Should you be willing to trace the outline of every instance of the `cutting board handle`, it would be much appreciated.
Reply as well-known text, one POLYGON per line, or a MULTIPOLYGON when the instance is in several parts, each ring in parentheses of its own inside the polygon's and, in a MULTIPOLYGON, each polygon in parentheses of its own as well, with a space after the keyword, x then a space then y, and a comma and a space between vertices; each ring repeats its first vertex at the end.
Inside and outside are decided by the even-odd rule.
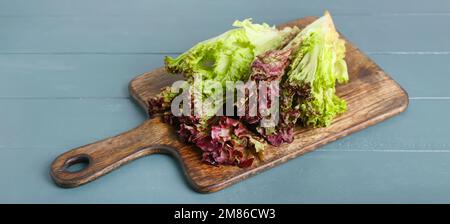
POLYGON ((174 149, 181 146, 179 141, 172 141, 169 143, 163 141, 173 132, 169 124, 164 123, 158 117, 146 121, 139 126, 129 131, 113 137, 73 149, 57 157, 52 164, 50 173, 54 181, 60 186, 69 188, 76 187, 94 180, 127 163, 141 157, 155 153, 169 153, 178 156, 178 152, 174 149), (70 171, 68 168, 76 164, 81 164, 85 165, 80 171, 70 171))

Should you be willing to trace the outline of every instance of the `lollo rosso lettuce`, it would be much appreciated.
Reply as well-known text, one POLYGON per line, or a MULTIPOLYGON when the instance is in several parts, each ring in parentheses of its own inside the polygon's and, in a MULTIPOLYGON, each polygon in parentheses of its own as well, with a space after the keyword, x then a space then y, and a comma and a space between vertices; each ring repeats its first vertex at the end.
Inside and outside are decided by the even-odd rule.
MULTIPOLYGON (((284 49, 280 50, 270 50, 259 56, 252 62, 250 80, 258 82, 261 81, 281 81, 289 64, 289 57, 291 54, 291 49, 284 49)), ((259 127, 258 125, 262 119, 262 117, 258 112, 256 116, 250 116, 247 114, 241 117, 241 119, 251 126, 261 135, 266 138, 269 143, 275 146, 279 146, 282 142, 292 142, 293 139, 291 127, 286 127, 285 123, 281 121, 279 123, 276 127, 259 127)), ((280 110, 280 117, 283 121, 285 113, 280 110)), ((271 106, 268 100, 266 107, 270 108, 271 106)), ((267 97, 269 99, 271 98, 269 90, 267 97)), ((284 105, 282 101, 280 105, 284 105)), ((283 90, 282 94, 286 92, 283 90)), ((248 101, 249 95, 246 100, 248 101)), ((247 102, 246 106, 249 106, 247 102)))
MULTIPOLYGON (((282 49, 270 51, 258 57, 252 64, 252 76, 262 80, 276 78, 281 79, 280 108, 280 119, 277 127, 257 127, 256 130, 271 144, 277 146, 285 142, 289 143, 293 141, 293 129, 298 122, 303 126, 321 127, 330 125, 334 117, 346 111, 346 102, 338 97, 335 93, 336 82, 343 83, 348 81, 347 65, 344 59, 345 53, 345 43, 339 37, 329 13, 325 11, 325 15, 306 27, 282 49)), ((244 121, 255 121, 255 118, 244 117, 244 121)))
POLYGON ((175 117, 167 113, 164 117, 167 122, 177 127, 177 132, 181 139, 188 143, 196 145, 202 152, 202 161, 212 165, 232 165, 244 168, 252 165, 254 159, 254 155, 260 156, 267 143, 259 136, 252 132, 241 122, 235 119, 226 116, 214 117, 204 122, 196 116, 187 116, 175 117))
MULTIPOLYGON (((227 117, 214 115, 217 110, 199 116, 189 115, 175 117, 170 112, 170 104, 177 94, 166 88, 157 96, 149 101, 149 115, 160 113, 164 114, 165 120, 176 127, 181 138, 202 150, 202 161, 214 165, 233 165, 241 167, 249 167, 254 160, 253 153, 260 156, 267 143, 276 146, 293 141, 295 125, 306 127, 321 127, 330 125, 333 119, 347 109, 346 102, 338 97, 335 92, 335 84, 348 82, 347 66, 344 59, 345 53, 345 42, 339 37, 329 13, 325 12, 324 16, 307 26, 301 31, 297 28, 286 28, 280 31, 265 24, 253 24, 250 19, 242 21, 236 21, 233 25, 237 27, 219 36, 199 43, 176 58, 165 57, 166 70, 172 73, 182 73, 192 88, 201 92, 201 97, 192 99, 201 101, 214 95, 215 91, 201 91, 209 88, 209 81, 219 82, 226 89, 226 81, 276 81, 280 82, 279 93, 279 108, 270 108, 270 102, 266 103, 270 110, 279 109, 279 120, 275 127, 261 127, 260 122, 263 118, 259 112, 254 116, 227 117)), ((224 98, 218 104, 222 104, 228 99, 224 98)), ((251 108, 246 103, 246 112, 251 108)), ((247 100, 253 92, 246 95, 247 100)), ((268 91, 268 96, 274 93, 268 91)))
POLYGON ((265 147, 264 142, 261 138, 257 136, 247 129, 245 125, 237 120, 223 116, 210 119, 207 126, 198 125, 198 122, 195 117, 191 116, 189 117, 181 117, 175 121, 178 122, 179 126, 178 134, 185 142, 194 144, 202 150, 202 159, 203 161, 212 165, 235 165, 243 168, 251 165, 254 159, 253 154, 257 153, 265 147))
MULTIPOLYGON (((269 50, 278 49, 286 45, 299 31, 298 27, 279 30, 266 24, 253 24, 249 18, 243 21, 237 21, 233 24, 236 28, 214 38, 199 43, 176 58, 165 57, 166 70, 172 73, 181 73, 194 90, 202 93, 200 100, 194 97, 193 101, 199 100, 205 104, 204 98, 216 98, 215 92, 210 89, 210 81, 219 82, 224 89, 227 81, 246 81, 250 73, 250 66, 255 57, 269 50)), ((213 165, 235 165, 241 167, 246 167, 251 165, 253 161, 252 153, 248 153, 249 149, 257 154, 264 149, 266 142, 260 137, 247 130, 244 124, 237 120, 227 117, 217 117, 213 115, 218 111, 208 111, 196 116, 176 117, 170 114, 170 103, 177 94, 172 93, 170 88, 165 88, 159 95, 149 101, 149 114, 164 113, 166 121, 170 122, 178 128, 179 135, 187 142, 194 144, 203 151, 203 161, 213 165)), ((226 100, 222 95, 223 101, 216 100, 221 104, 226 100)))

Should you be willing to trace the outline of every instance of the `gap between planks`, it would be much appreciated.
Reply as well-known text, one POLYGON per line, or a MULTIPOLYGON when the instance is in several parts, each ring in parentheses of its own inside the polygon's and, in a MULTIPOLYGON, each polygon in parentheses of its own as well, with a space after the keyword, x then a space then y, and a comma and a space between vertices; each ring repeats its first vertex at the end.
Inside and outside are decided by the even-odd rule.
MULTIPOLYGON (((169 56, 182 54, 184 52, 31 52, 33 51, 28 52, 24 51, 14 52, 1 52, 0 50, 0 55, 171 55, 169 56)), ((450 55, 450 51, 367 51, 366 54, 369 55, 450 55)))
MULTIPOLYGON (((101 15, 85 14, 40 14, 42 15, 36 14, 0 14, 0 18, 82 18, 109 18, 132 17, 145 17, 150 16, 145 14, 105 14, 101 15)), ((336 12, 332 14, 335 16, 366 17, 392 17, 427 16, 450 16, 450 12, 385 12, 387 13, 379 12, 372 13, 368 12, 336 12)))

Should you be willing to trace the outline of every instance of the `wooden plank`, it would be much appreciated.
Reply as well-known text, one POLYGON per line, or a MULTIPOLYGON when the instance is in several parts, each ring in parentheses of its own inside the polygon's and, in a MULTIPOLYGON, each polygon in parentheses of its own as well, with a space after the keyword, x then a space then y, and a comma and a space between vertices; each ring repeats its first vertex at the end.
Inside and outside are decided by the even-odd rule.
POLYGON ((44 99, 35 100, 21 99, 6 99, 0 100, 0 143, 0 149, 5 149, 10 148, 17 149, 38 150, 44 148, 60 148, 63 150, 91 141, 99 140, 114 134, 130 129, 144 121, 146 115, 135 103, 127 99, 90 99, 86 100, 80 99, 44 99), (27 123, 33 125, 24 126, 27 123))
MULTIPOLYGON (((38 150, 49 148, 57 148, 60 152, 81 145, 121 133, 136 126, 145 120, 145 114, 135 103, 125 99, 63 99, 59 100, 45 99, 24 100, 6 99, 0 101, 0 149, 8 148, 38 150), (24 128, 22 124, 34 124, 24 128)), ((450 120, 445 118, 450 110, 450 101, 446 100, 411 100, 408 111, 392 119, 388 122, 384 122, 325 146, 321 149, 328 150, 350 151, 354 150, 363 151, 394 151, 398 150, 413 151, 450 151, 450 142, 446 131, 450 124, 450 120)))
MULTIPOLYGON (((185 144, 179 140, 170 125, 162 122, 159 118, 150 119, 134 129, 116 136, 71 150, 57 157, 51 167, 51 174, 54 181, 62 187, 76 187, 94 180, 127 163, 144 156, 156 153, 169 153, 176 157, 181 163, 188 180, 195 189, 201 192, 215 192, 256 174, 306 153, 314 150, 319 147, 360 130, 383 121, 404 111, 408 105, 408 100, 406 92, 373 62, 347 41, 346 46, 346 58, 350 80, 346 85, 337 86, 336 91, 338 95, 347 101, 348 111, 335 119, 331 126, 318 129, 309 129, 299 128, 295 130, 295 140, 289 144, 284 144, 279 147, 267 147, 264 152, 264 160, 255 160, 251 166, 245 169, 232 166, 211 166, 199 161, 200 153, 194 146, 185 144), (78 172, 69 172, 66 168, 82 161, 89 165, 78 172)), ((129 89, 132 96, 142 107, 147 108, 147 101, 158 93, 161 88, 171 84, 182 76, 169 76, 163 67, 142 75, 131 81, 129 89)), ((281 26, 296 26, 303 27, 315 20, 314 16, 292 21, 281 26)))
POLYGON ((450 151, 450 140, 445 136, 448 136, 448 127, 450 127, 450 121, 445 118, 446 110, 450 108, 450 100, 411 100, 410 106, 406 112, 384 123, 347 137, 335 143, 323 147, 324 150, 353 151, 382 151, 386 152, 397 151, 426 151, 430 152, 441 151, 450 151))
MULTIPOLYGON (((313 15, 320 15, 322 11, 307 14, 297 13, 290 14, 264 13, 256 10, 252 12, 246 12, 241 15, 233 13, 219 14, 208 19, 201 13, 183 16, 183 19, 172 19, 148 14, 132 16, 84 17, 83 16, 65 17, 1 17, 0 24, 3 32, 0 33, 0 53, 4 54, 19 53, 128 53, 182 52, 198 42, 217 35, 231 28, 231 23, 236 19, 243 19, 247 17, 254 17, 256 22, 265 22, 276 24, 299 17, 313 15)), ((450 15, 429 15, 421 16, 399 15, 381 15, 377 16, 363 15, 338 15, 334 16, 337 27, 347 38, 363 50, 371 52, 450 52, 450 30, 441 28, 447 26, 450 15)))
POLYGON ((0 176, 9 180, 0 184, 0 200, 4 203, 172 203, 329 203, 445 203, 450 200, 448 192, 450 185, 450 152, 427 153, 423 152, 340 152, 319 150, 267 171, 227 189, 213 194, 204 195, 196 193, 189 188, 176 161, 166 155, 154 155, 134 162, 92 183, 79 188, 63 189, 53 185, 48 175, 48 165, 53 157, 65 150, 60 148, 45 148, 38 150, 0 150, 0 156, 3 160, 0 164, 0 176))
MULTIPOLYGON (((135 54, 125 55, 98 54, 92 55, 70 55, 0 55, 0 98, 77 98, 122 98, 129 97, 128 82, 137 75, 153 69, 162 66, 164 54, 160 55, 135 54), (93 80, 102 80, 102 88, 98 88, 98 82, 93 80)), ((410 97, 450 97, 450 88, 447 88, 447 83, 450 83, 450 67, 444 65, 450 60, 450 55, 376 55, 368 55, 373 59, 389 74, 406 89, 410 97)))
MULTIPOLYGON (((52 186, 48 177, 48 166, 50 159, 66 149, 121 132, 139 123, 144 117, 129 101, 120 99, 63 99, 52 100, 44 99, 1 99, 0 104, 1 121, 0 130, 1 135, 0 157, 5 159, 0 165, 0 176, 7 177, 9 181, 0 185, 0 201, 9 202, 169 202, 188 203, 204 202, 233 203, 299 202, 448 202, 448 154, 449 144, 445 135, 448 125, 446 111, 450 110, 448 101, 412 101, 410 110, 396 118, 326 146, 317 152, 307 155, 222 192, 206 197, 192 193, 184 185, 175 163, 163 156, 155 156, 139 161, 104 178, 98 183, 91 184, 79 189, 63 190, 52 186), (71 136, 62 135, 68 129, 71 136), (33 124, 24 129, 24 123, 33 124), (393 133, 399 137, 389 139, 393 133), (51 136, 63 137, 57 140, 51 136), (337 144, 349 139, 345 144, 337 144), (9 172, 13 167, 17 172, 9 172)), ((151 1, 152 7, 148 7, 149 2, 140 1, 132 4, 128 2, 83 1, 48 0, 32 2, 18 0, 14 1, 0 1, 0 20, 9 17, 51 17, 56 21, 62 17, 77 19, 84 17, 121 17, 158 14, 189 17, 199 14, 212 17, 231 18, 236 15, 246 16, 249 12, 260 13, 262 20, 273 10, 271 3, 262 8, 252 5, 245 7, 237 3, 233 7, 237 14, 220 15, 218 11, 229 5, 220 1, 201 2, 197 1, 169 2, 151 1), (192 5, 198 6, 191 9, 209 9, 199 13, 179 10, 192 5), (167 13, 159 6, 165 6, 167 13)), ((275 14, 310 15, 321 13, 323 5, 335 7, 330 10, 339 14, 379 15, 392 14, 393 21, 400 12, 413 17, 425 17, 429 14, 448 14, 448 1, 384 1, 364 2, 356 1, 320 2, 317 8, 309 8, 318 1, 295 5, 286 3, 284 8, 275 14)), ((427 77, 411 73, 411 77, 401 76, 398 81, 410 91, 419 92, 419 96, 429 96, 429 89, 435 86, 432 96, 441 96, 447 91, 440 86, 445 85, 445 73, 434 74, 442 84, 413 85, 416 78, 425 78, 417 83, 427 83, 427 77)), ((376 54, 374 59, 397 79, 394 69, 406 73, 409 68, 385 58, 380 60, 376 54)), ((411 66, 425 64, 422 68, 446 72, 444 64, 438 64, 446 56, 438 55, 436 65, 417 59, 411 61, 411 66)), ((80 92, 74 86, 74 93, 86 98, 100 92, 91 89, 86 83, 87 90, 80 92)), ((30 92, 38 97, 52 97, 53 90, 47 91, 35 85, 37 92, 30 92)), ((11 35, 11 39, 20 37, 24 33, 38 36, 44 45, 50 45, 41 33, 23 32, 11 35)), ((63 31, 60 24, 54 22, 53 31, 47 32, 50 37, 63 31)), ((126 94, 123 87, 120 93, 115 90, 102 92, 101 96, 126 94)), ((415 40, 426 42, 432 38, 424 36, 415 40)), ((65 85, 83 84, 73 80, 65 85)), ((409 52, 418 50, 411 44, 411 50, 404 48, 409 52)), ((8 26, 2 26, 2 30, 9 32, 8 26)), ((15 72, 5 75, 13 79, 15 72)), ((436 21, 447 17, 436 16, 436 21)), ((77 50, 77 45, 73 44, 72 49, 77 50)), ((34 83, 41 83, 36 77, 34 83)), ((55 85, 61 81, 65 81, 56 79, 55 85)), ((75 97, 70 93, 66 97, 75 97)), ((69 87, 62 92, 67 93, 69 87)), ((26 81, 25 73, 22 79, 26 81)))
POLYGON ((238 13, 243 16, 247 13, 251 12, 263 14, 270 14, 310 15, 327 9, 333 12, 343 14, 369 14, 392 13, 450 13, 450 3, 445 0, 431 0, 427 1, 417 0, 398 0, 394 1, 386 0, 371 1, 345 0, 336 1, 324 0, 309 1, 305 0, 286 0, 279 4, 269 0, 260 0, 256 3, 251 0, 242 0, 236 5, 224 0, 214 1, 192 0, 187 1, 167 0, 154 0, 150 2, 145 0, 135 0, 131 3, 124 0, 114 1, 114 4, 107 0, 98 0, 94 1, 84 0, 43 0, 30 2, 26 0, 2 0, 0 3, 0 15, 7 16, 95 16, 150 15, 172 17, 183 15, 195 16, 201 14, 208 18, 229 13, 238 13))
MULTIPOLYGON (((135 103, 125 99, 62 99, 58 100, 46 99, 2 99, 0 103, 0 149, 13 149, 35 151, 47 148, 56 149, 60 153, 74 147, 115 135, 130 129, 136 126, 145 120, 145 113, 135 103), (23 124, 34 124, 24 128, 23 124)), ((450 100, 412 100, 408 110, 396 117, 330 144, 320 148, 326 151, 383 151, 387 152, 398 151, 427 151, 431 152, 440 151, 450 151, 450 140, 446 131, 450 125, 450 119, 445 119, 450 108, 450 100)))
POLYGON ((447 66, 447 62, 450 61, 450 54, 444 55, 424 55, 418 54, 416 55, 371 55, 369 56, 406 89, 410 97, 414 98, 429 97, 446 97, 450 96, 450 89, 447 84, 450 78, 450 66, 447 66))
POLYGON ((76 98, 84 98, 88 97, 99 98, 129 97, 128 86, 129 81, 136 76, 154 68, 162 66, 164 55, 147 55, 134 54, 130 55, 0 55, 0 98, 11 97, 34 98, 50 97, 59 98, 69 97, 76 98), (101 79, 101 88, 98 87, 101 79))

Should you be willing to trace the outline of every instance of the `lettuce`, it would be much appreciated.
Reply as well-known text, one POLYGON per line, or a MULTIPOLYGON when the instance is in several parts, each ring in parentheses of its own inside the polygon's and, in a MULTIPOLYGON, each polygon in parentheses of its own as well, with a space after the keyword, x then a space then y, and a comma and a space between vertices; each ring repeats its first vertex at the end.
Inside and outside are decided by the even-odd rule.
MULTIPOLYGON (((255 130, 274 146, 278 146, 285 142, 289 143, 293 141, 294 129, 295 125, 299 123, 305 126, 321 127, 328 126, 337 115, 346 111, 346 102, 335 95, 335 82, 344 83, 348 81, 347 67, 344 59, 345 53, 345 44, 343 40, 339 39, 339 35, 335 29, 330 15, 327 11, 325 15, 306 27, 282 49, 272 50, 258 56, 252 64, 250 79, 255 80, 281 80, 280 105, 280 120, 276 127, 254 127, 255 130)), ((245 116, 240 119, 253 126, 261 120, 261 116, 245 116)))
POLYGON ((298 33, 298 29, 294 28, 286 28, 280 31, 266 24, 253 24, 249 18, 243 21, 235 21, 233 24, 236 28, 226 32, 221 35, 199 43, 187 51, 176 58, 166 57, 165 60, 166 69, 172 73, 182 73, 188 82, 195 79, 220 81, 224 87, 226 81, 247 81, 249 74, 250 64, 256 56, 268 50, 279 48, 284 43, 298 33))
POLYGON ((266 145, 265 141, 248 130, 245 125, 237 120, 224 116, 218 117, 208 120, 208 125, 206 126, 199 125, 199 119, 192 116, 188 116, 186 117, 178 117, 175 122, 179 125, 178 134, 184 142, 195 144, 202 152, 202 161, 212 165, 234 165, 242 168, 251 166, 253 162, 254 158, 253 154, 257 154, 261 152, 266 145), (247 150, 248 149, 253 149, 253 151, 247 150))
MULTIPOLYGON (((247 81, 250 73, 250 66, 256 55, 261 54, 266 51, 283 47, 288 42, 299 32, 299 28, 286 28, 281 31, 266 24, 253 24, 250 18, 242 21, 236 21, 232 24, 237 28, 228 31, 216 37, 200 42, 187 51, 176 58, 166 57, 165 62, 166 70, 172 73, 181 73, 191 85, 191 94, 195 95, 193 100, 202 102, 202 108, 196 107, 195 111, 200 112, 202 120, 210 119, 221 107, 226 100, 225 96, 226 81, 247 81), (212 82, 221 84, 222 91, 218 91, 216 86, 211 85, 212 82), (203 94, 196 96, 194 92, 203 94), (210 99, 208 102, 204 99, 210 99)), ((195 107, 200 104, 194 104, 195 107)))
POLYGON ((172 73, 182 73, 187 81, 194 84, 192 89, 198 93, 202 93, 200 100, 205 106, 201 112, 202 116, 206 120, 216 113, 219 108, 217 105, 222 105, 226 100, 220 93, 225 94, 226 91, 218 91, 209 84, 213 81, 221 84, 222 90, 224 90, 227 81, 247 81, 250 70, 250 65, 256 56, 264 52, 269 50, 283 47, 283 45, 300 31, 296 28, 286 28, 280 31, 266 24, 253 24, 250 18, 242 21, 234 21, 233 26, 238 27, 213 38, 199 43, 187 51, 176 58, 166 57, 165 60, 166 69, 172 73), (215 99, 206 103, 205 99, 215 99))
MULTIPOLYGON (((166 70, 171 73, 181 73, 192 88, 190 91, 202 92, 199 100, 198 95, 194 95, 193 101, 200 100, 203 104, 208 103, 205 99, 215 98, 214 103, 221 105, 227 99, 223 97, 226 91, 221 91, 222 95, 216 97, 217 91, 211 88, 211 82, 219 82, 222 88, 226 88, 226 81, 247 81, 249 77, 251 64, 256 56, 268 51, 281 48, 285 45, 299 32, 298 28, 287 28, 279 30, 266 24, 253 24, 250 18, 242 21, 236 21, 232 24, 237 28, 228 31, 214 38, 198 43, 190 49, 176 58, 166 57, 165 62, 166 70)), ((242 122, 226 117, 216 117, 214 107, 208 111, 202 111, 201 117, 193 116, 175 117, 167 113, 168 103, 175 96, 165 91, 149 102, 149 113, 164 113, 167 121, 178 126, 178 135, 187 142, 194 144, 203 151, 202 160, 213 165, 235 165, 241 167, 249 167, 254 159, 246 153, 245 149, 252 149, 259 154, 267 144, 264 140, 247 130, 242 122)))
POLYGON ((163 88, 162 88, 160 93, 153 97, 148 100, 148 113, 149 117, 153 117, 156 114, 160 114, 170 110, 171 103, 174 98, 176 97, 177 93, 173 92, 171 87, 165 87, 163 88))
POLYGON ((250 167, 254 159, 248 149, 260 156, 268 142, 276 147, 286 142, 292 142, 294 138, 294 129, 297 124, 307 127, 321 127, 330 125, 333 119, 347 110, 347 104, 335 94, 335 84, 346 83, 348 79, 347 66, 345 60, 345 43, 339 36, 327 11, 325 15, 306 27, 301 31, 297 28, 286 28, 280 31, 266 24, 253 24, 250 19, 234 22, 235 28, 215 37, 197 44, 176 58, 165 57, 166 70, 171 73, 181 73, 192 88, 190 91, 197 91, 202 93, 199 98, 196 94, 192 101, 200 100, 203 104, 208 99, 219 97, 212 101, 221 105, 228 99, 224 98, 226 91, 218 91, 210 86, 215 82, 224 90, 227 81, 280 81, 279 122, 275 127, 261 127, 258 123, 264 117, 258 112, 255 117, 248 115, 237 117, 216 116, 217 107, 198 116, 190 115, 176 117, 169 112, 171 102, 178 93, 171 92, 171 88, 166 88, 158 95, 149 101, 149 114, 163 113, 166 122, 173 124, 177 128, 179 136, 187 142, 194 144, 202 151, 202 161, 214 165, 233 165, 241 167, 250 167))
POLYGON ((286 47, 293 49, 293 59, 289 67, 286 81, 284 84, 290 91, 299 92, 305 96, 295 98, 295 96, 289 95, 290 99, 294 101, 292 107, 300 112, 299 119, 306 126, 320 127, 330 125, 334 117, 346 111, 347 106, 345 101, 339 98, 335 93, 336 80, 339 83, 344 83, 348 81, 347 65, 344 59, 345 55, 345 42, 341 39, 339 39, 339 35, 335 28, 330 14, 326 11, 325 15, 303 29, 286 47))

